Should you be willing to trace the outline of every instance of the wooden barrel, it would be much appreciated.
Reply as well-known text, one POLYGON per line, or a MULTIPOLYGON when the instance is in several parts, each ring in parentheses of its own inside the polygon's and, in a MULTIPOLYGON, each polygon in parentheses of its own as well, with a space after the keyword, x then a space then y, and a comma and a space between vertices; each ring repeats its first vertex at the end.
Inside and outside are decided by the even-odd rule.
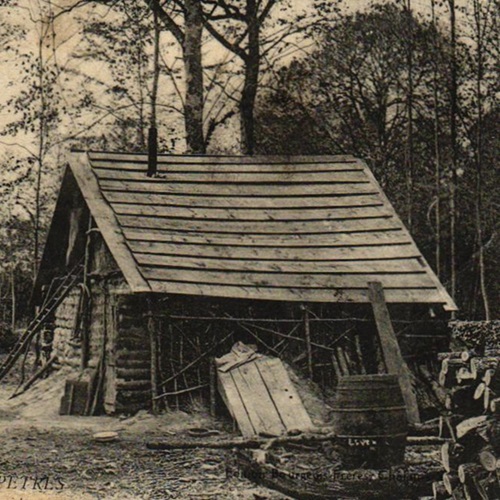
POLYGON ((407 420, 405 404, 397 376, 384 374, 360 375, 341 377, 337 387, 332 414, 332 425, 339 438, 338 450, 345 467, 359 467, 384 468, 403 463, 407 432, 407 420))

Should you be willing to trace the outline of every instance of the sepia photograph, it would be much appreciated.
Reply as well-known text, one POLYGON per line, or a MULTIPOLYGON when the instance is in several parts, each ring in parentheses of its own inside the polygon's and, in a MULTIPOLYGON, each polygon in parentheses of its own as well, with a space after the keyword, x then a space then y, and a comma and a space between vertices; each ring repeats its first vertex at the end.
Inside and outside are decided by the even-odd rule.
POLYGON ((500 3, 496 0, 0 0, 0 500, 500 500, 500 172, 498 159, 500 118, 500 3))

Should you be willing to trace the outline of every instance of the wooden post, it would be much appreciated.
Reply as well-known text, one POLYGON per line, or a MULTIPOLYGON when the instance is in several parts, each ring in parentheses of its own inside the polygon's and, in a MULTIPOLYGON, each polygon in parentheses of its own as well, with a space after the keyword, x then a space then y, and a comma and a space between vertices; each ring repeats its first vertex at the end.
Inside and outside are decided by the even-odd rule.
POLYGON ((150 339, 151 363, 151 389, 152 413, 156 416, 159 412, 159 401, 156 397, 159 395, 158 386, 158 352, 157 337, 153 315, 153 302, 152 298, 147 298, 148 308, 148 312, 147 327, 150 339))
POLYGON ((308 373, 311 380, 313 379, 314 372, 313 365, 312 347, 311 342, 310 328, 309 313, 306 307, 303 306, 303 316, 304 328, 306 343, 307 352, 308 368, 308 373))
POLYGON ((216 403, 217 391, 217 376, 215 363, 215 359, 211 356, 209 359, 209 378, 210 400, 210 413, 211 417, 215 418, 217 411, 216 403))
POLYGON ((416 397, 412 387, 410 371, 402 356, 399 346, 390 318, 389 312, 385 300, 383 288, 381 282, 368 282, 369 295, 372 306, 381 346, 382 353, 387 370, 389 374, 393 374, 398 376, 407 411, 407 418, 410 423, 419 423, 420 421, 418 406, 416 397))
POLYGON ((82 299, 82 305, 80 322, 81 334, 81 369, 82 371, 88 367, 88 363, 90 356, 90 317, 91 299, 89 282, 89 278, 92 238, 92 232, 93 218, 89 213, 88 228, 87 226, 85 249, 83 277, 82 299))

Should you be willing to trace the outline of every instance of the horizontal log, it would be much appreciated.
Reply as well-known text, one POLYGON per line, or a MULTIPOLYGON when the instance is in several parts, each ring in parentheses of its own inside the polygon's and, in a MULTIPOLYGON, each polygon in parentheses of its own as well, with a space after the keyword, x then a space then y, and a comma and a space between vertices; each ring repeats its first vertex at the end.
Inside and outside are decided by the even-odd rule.
POLYGON ((151 380, 129 380, 117 379, 116 383, 118 391, 124 390, 126 391, 139 390, 139 391, 143 390, 147 390, 151 385, 151 380))
POLYGON ((150 355, 146 358, 142 359, 124 359, 122 358, 116 361, 116 366, 120 368, 143 369, 149 368, 150 364, 150 355))
MULTIPOLYGON (((214 449, 252 449, 263 448, 268 449, 275 446, 280 446, 288 444, 315 444, 328 441, 333 442, 338 439, 333 432, 327 432, 325 433, 305 433, 297 435, 278 436, 270 438, 264 437, 255 437, 247 438, 241 437, 225 439, 220 438, 203 440, 201 439, 192 440, 186 439, 166 439, 148 442, 147 449, 158 450, 183 449, 205 448, 214 449)), ((426 442, 421 438, 417 440, 416 444, 421 445, 430 442, 434 444, 441 441, 434 437, 429 437, 426 442)), ((408 437, 406 442, 410 445, 414 443, 415 438, 408 437)))
POLYGON ((132 402, 128 401, 124 402, 116 401, 114 413, 117 414, 121 414, 132 415, 136 413, 141 410, 151 407, 146 401, 132 402))
POLYGON ((117 367, 116 370, 117 377, 122 378, 126 380, 134 379, 143 380, 147 379, 150 375, 150 369, 146 368, 133 368, 117 367))
POLYGON ((474 354, 474 352, 465 350, 463 351, 456 351, 444 352, 438 353, 437 357, 438 361, 442 361, 445 359, 460 359, 464 362, 465 362, 469 361, 474 354))
POLYGON ((496 369, 499 363, 499 357, 477 357, 471 359, 470 363, 471 371, 472 371, 482 377, 486 371, 486 370, 491 369, 496 369))
POLYGON ((151 390, 144 391, 142 390, 117 390, 116 402, 117 406, 122 405, 127 406, 133 404, 142 403, 142 408, 149 405, 151 401, 151 390))
POLYGON ((144 349, 138 350, 121 349, 117 351, 116 356, 118 360, 137 360, 137 361, 146 359, 149 360, 150 358, 150 352, 144 349))

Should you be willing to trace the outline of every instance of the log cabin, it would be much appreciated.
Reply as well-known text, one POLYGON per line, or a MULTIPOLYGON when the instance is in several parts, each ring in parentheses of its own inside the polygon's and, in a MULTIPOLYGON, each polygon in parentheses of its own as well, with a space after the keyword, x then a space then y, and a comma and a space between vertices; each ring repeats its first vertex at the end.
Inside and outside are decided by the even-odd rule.
POLYGON ((76 403, 76 383, 68 384, 62 411, 85 414, 131 412, 144 408, 178 408, 213 396, 210 359, 226 352, 238 340, 258 345, 259 350, 282 357, 328 392, 342 375, 386 371, 383 348, 375 340, 377 315, 384 323, 384 311, 377 313, 369 284, 378 283, 386 313, 389 307, 403 355, 407 360, 424 353, 440 334, 432 318, 441 320, 457 307, 425 259, 365 162, 350 156, 256 157, 158 155, 154 171, 148 170, 148 155, 101 152, 74 152, 64 172, 35 287, 34 299, 43 318, 52 356, 62 365, 71 366, 84 389, 83 401, 76 403))

